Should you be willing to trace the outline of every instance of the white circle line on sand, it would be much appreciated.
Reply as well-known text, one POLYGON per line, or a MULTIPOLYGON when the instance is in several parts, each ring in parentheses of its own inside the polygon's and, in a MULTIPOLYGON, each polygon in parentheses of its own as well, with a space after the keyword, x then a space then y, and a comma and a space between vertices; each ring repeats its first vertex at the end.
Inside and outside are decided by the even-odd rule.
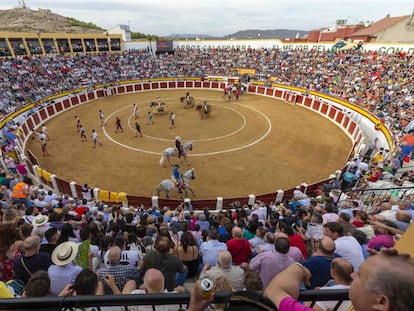
POLYGON ((248 148, 258 143, 267 137, 270 133, 272 129, 272 125, 270 120, 264 113, 259 110, 255 109, 255 108, 240 104, 239 105, 255 111, 260 114, 265 118, 267 122, 269 127, 265 134, 256 140, 248 144, 238 147, 224 150, 215 152, 204 153, 198 154, 188 154, 186 155, 191 157, 194 156, 203 156, 220 154, 232 152, 237 151, 248 148))
MULTIPOLYGON (((222 106, 215 104, 210 104, 212 105, 221 107, 225 109, 231 110, 240 115, 240 116, 243 120, 243 122, 242 126, 238 129, 232 132, 225 135, 202 139, 186 139, 193 142, 197 142, 210 141, 217 140, 229 137, 234 135, 243 130, 247 123, 246 117, 239 111, 236 110, 230 107, 222 106)), ((173 141, 175 140, 157 137, 143 134, 143 136, 154 140, 165 141, 173 141)), ((128 124, 130 128, 134 131, 130 123, 130 119, 132 116, 132 114, 128 120, 128 124)))
MULTIPOLYGON (((238 129, 237 130, 225 135, 210 138, 202 139, 197 139, 191 140, 190 138, 190 141, 195 142, 210 141, 217 140, 232 136, 236 134, 242 130, 246 125, 247 122, 245 116, 240 112, 230 107, 220 105, 216 104, 211 104, 211 105, 220 107, 231 110, 239 114, 243 120, 243 122, 242 126, 238 129)), ((174 140, 172 139, 167 139, 144 134, 141 136, 155 140, 164 141, 170 141, 174 142, 174 140)), ((107 120, 115 114, 120 111, 128 108, 130 106, 126 106, 117 110, 112 113, 105 119, 105 123, 107 123, 107 120)), ((133 114, 131 114, 128 118, 128 126, 134 133, 136 129, 132 126, 130 121, 133 116, 133 114)), ((145 108, 137 109, 137 113, 145 110, 149 108, 150 107, 143 107, 145 108)), ((104 130, 105 136, 109 138, 109 134, 106 133, 105 128, 104 130)), ((175 98, 173 98, 168 98, 165 100, 171 100, 175 98)), ((209 100, 217 100, 215 99, 206 99, 209 100)), ((142 103, 137 103, 138 106, 142 103)))
MULTIPOLYGON (((220 107, 231 110, 240 115, 243 120, 243 122, 242 126, 238 129, 237 130, 225 135, 210 138, 202 139, 192 139, 194 140, 189 139, 189 141, 195 142, 210 141, 217 140, 232 136, 236 134, 242 130, 246 125, 247 121, 245 117, 241 112, 229 107, 216 104, 211 104, 211 105, 220 107)), ((164 141, 169 141, 174 142, 174 140, 172 139, 167 139, 144 134, 141 136, 155 140, 164 141)), ((108 119, 115 114, 125 109, 129 108, 129 106, 125 106, 111 113, 105 120, 106 124, 108 119)), ((133 114, 131 114, 128 118, 128 126, 134 133, 136 128, 132 127, 132 126, 130 121, 133 116, 133 114)), ((140 112, 145 110, 149 107, 143 107, 145 108, 138 109, 137 112, 140 112)), ((108 135, 104 128, 104 132, 107 138, 109 138, 109 133, 108 135)), ((168 98, 165 100, 170 100, 174 98, 168 98)), ((136 104, 139 105, 140 103, 136 104)))
MULTIPOLYGON (((245 105, 238 103, 237 105, 250 109, 260 114, 267 121, 268 125, 268 129, 265 134, 254 141, 248 144, 239 147, 227 149, 219 151, 195 154, 186 154, 190 157, 203 156, 214 155, 232 152, 237 151, 248 148, 258 143, 264 139, 268 136, 272 129, 272 125, 270 119, 261 111, 255 108, 245 105)), ((155 152, 129 146, 121 143, 112 138, 106 131, 103 127, 103 131, 105 135, 109 140, 118 145, 130 150, 141 152, 149 154, 160 155, 163 153, 161 152, 155 152)), ((119 111, 120 111, 129 107, 124 107, 112 113, 108 116, 106 120, 108 119, 119 111)), ((239 113, 243 116, 244 124, 246 121, 245 117, 241 113, 237 111, 239 113)), ((169 139, 159 139, 166 141, 174 141, 169 139)), ((196 140, 186 139, 189 141, 199 141, 201 140, 196 140)), ((210 140, 214 140, 215 138, 210 139, 206 139, 203 141, 210 140)), ((232 135, 226 135, 222 137, 227 137, 232 135)), ((235 111, 237 110, 231 109, 235 111)), ((236 133, 239 131, 235 131, 236 133)))

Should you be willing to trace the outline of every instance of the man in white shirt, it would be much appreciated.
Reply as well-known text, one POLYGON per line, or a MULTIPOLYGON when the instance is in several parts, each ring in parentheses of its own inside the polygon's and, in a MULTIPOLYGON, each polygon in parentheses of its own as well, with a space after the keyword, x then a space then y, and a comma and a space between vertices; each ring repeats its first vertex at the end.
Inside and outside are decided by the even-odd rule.
POLYGON ((49 190, 45 196, 44 200, 47 202, 52 202, 53 205, 55 200, 57 205, 58 202, 57 199, 58 195, 52 192, 54 191, 50 190, 49 190))
MULTIPOLYGON (((124 265, 128 265, 128 264, 136 268, 138 263, 141 259, 141 255, 138 251, 130 250, 126 250, 125 247, 125 240, 123 236, 122 235, 118 235, 115 239, 113 244, 119 247, 120 247, 122 251, 121 258, 119 262, 119 264, 124 265)), ((107 268, 110 266, 108 262, 108 255, 109 251, 108 250, 104 256, 104 263, 107 268)))
MULTIPOLYGON (((163 274, 158 269, 151 268, 145 272, 143 279, 143 284, 140 289, 136 289, 136 283, 134 282, 128 281, 125 286, 122 292, 124 294, 140 294, 163 293, 169 293, 165 288, 165 280, 163 274)), ((165 305, 153 304, 155 305, 143 306, 129 306, 127 310, 134 311, 160 311, 179 310, 181 306, 177 305, 165 305)), ((182 286, 178 286, 172 291, 170 293, 184 292, 185 290, 182 286)))
POLYGON ((263 223, 266 221, 267 211, 265 206, 261 206, 264 204, 260 203, 254 203, 254 209, 252 213, 250 214, 253 215, 253 214, 257 215, 258 219, 258 221, 263 223))
POLYGON ((45 200, 45 195, 43 194, 39 194, 35 200, 34 200, 33 204, 40 212, 44 211, 45 208, 51 207, 51 203, 50 203, 45 200))
POLYGON ((223 250, 218 253, 218 261, 216 266, 212 267, 208 264, 204 266, 200 274, 200 280, 205 277, 215 280, 222 276, 226 277, 231 284, 234 290, 242 290, 244 287, 244 270, 238 266, 232 265, 232 257, 230 252, 226 250, 223 250))
POLYGON ((335 241, 335 253, 339 255, 346 260, 352 264, 354 271, 358 271, 360 266, 365 260, 361 247, 357 240, 352 236, 343 236, 344 228, 340 223, 334 222, 330 222, 324 225, 324 235, 329 237, 335 241))
MULTIPOLYGON (((349 289, 352 282, 351 274, 353 273, 353 269, 351 264, 343 258, 334 258, 331 263, 331 274, 332 278, 335 282, 335 285, 329 286, 324 286, 320 288, 321 290, 330 289, 349 289)), ((322 311, 329 310, 333 310, 338 302, 339 301, 317 301, 314 307, 315 310, 322 311)), ((343 301, 337 310, 340 311, 348 311, 348 309, 351 305, 351 303, 348 299, 347 301, 343 301)))

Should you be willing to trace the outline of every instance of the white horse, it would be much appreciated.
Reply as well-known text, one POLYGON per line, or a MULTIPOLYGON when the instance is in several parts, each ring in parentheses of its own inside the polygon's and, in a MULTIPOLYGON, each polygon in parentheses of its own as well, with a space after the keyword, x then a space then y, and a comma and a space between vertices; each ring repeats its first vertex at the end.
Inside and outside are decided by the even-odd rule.
MULTIPOLYGON (((167 161, 170 166, 172 165, 170 161, 171 157, 178 157, 178 153, 179 154, 177 149, 173 147, 169 147, 162 152, 160 160, 160 166, 166 167, 164 166, 167 161)), ((189 165, 187 159, 187 152, 192 150, 193 146, 191 141, 187 142, 185 142, 182 146, 183 148, 182 155, 184 159, 184 162, 189 165)))
MULTIPOLYGON (((166 193, 166 198, 169 198, 169 193, 174 190, 178 192, 178 184, 172 179, 166 179, 162 181, 161 181, 159 185, 156 187, 155 191, 155 195, 160 196, 160 192, 162 191, 166 193)), ((183 180, 182 185, 182 189, 185 195, 186 198, 188 194, 188 190, 190 190, 193 196, 195 196, 195 192, 193 190, 190 186, 190 180, 195 178, 194 168, 193 168, 189 170, 188 170, 182 174, 182 178, 183 180)))

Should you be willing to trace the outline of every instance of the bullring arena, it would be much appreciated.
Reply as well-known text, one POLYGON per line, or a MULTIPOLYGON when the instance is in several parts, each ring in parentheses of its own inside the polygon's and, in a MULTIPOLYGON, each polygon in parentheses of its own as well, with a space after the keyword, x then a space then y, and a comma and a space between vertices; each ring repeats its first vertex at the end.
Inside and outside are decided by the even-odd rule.
MULTIPOLYGON (((34 153, 37 159, 30 158, 30 163, 35 163, 34 172, 40 180, 63 193, 80 197, 80 188, 84 182, 98 190, 96 197, 101 200, 115 203, 122 201, 132 204, 151 204, 156 186, 161 180, 170 178, 172 169, 159 166, 160 154, 166 147, 173 147, 175 136, 181 136, 184 141, 192 141, 194 148, 188 154, 188 164, 179 162, 174 158, 172 163, 181 164, 181 172, 194 167, 196 179, 190 182, 196 196, 189 196, 194 207, 216 207, 216 198, 223 197, 225 205, 236 199, 245 200, 251 194, 259 199, 275 201, 278 189, 294 189, 298 184, 305 188, 309 182, 314 187, 325 182, 329 175, 338 171, 346 162, 353 150, 350 136, 355 140, 354 147, 361 144, 362 134, 357 124, 327 98, 323 98, 295 92, 294 103, 290 98, 294 91, 284 87, 268 87, 250 84, 246 94, 237 101, 233 99, 229 102, 223 99, 224 82, 204 81, 161 81, 126 83, 112 88, 110 97, 104 88, 63 94, 44 107, 39 107, 22 125, 22 140, 27 141, 26 149, 34 153), (211 116, 201 121, 195 109, 185 109, 178 101, 187 88, 197 101, 206 99, 212 107, 211 116), (29 139, 33 128, 39 128, 46 124, 51 139, 48 145, 50 156, 43 158, 38 141, 29 139), (97 129, 103 147, 92 148, 92 141, 82 142, 76 128, 75 116, 79 116, 89 136, 92 129, 97 129), (154 116, 154 125, 147 125, 145 116, 150 110, 149 103, 159 96, 166 103, 167 113, 154 116), (133 113, 133 103, 138 107, 138 121, 141 125, 144 137, 135 137, 133 113), (175 112, 177 116, 176 128, 170 130, 168 117, 170 112, 175 112), (115 117, 123 120, 124 132, 115 133, 115 117), (99 118, 99 109, 105 113, 106 127, 102 129, 99 118)), ((172 204, 165 201, 165 194, 160 192, 160 204, 172 204)), ((183 199, 176 193, 172 193, 173 199, 183 199)))
MULTIPOLYGON (((178 158, 172 158, 172 163, 181 164, 181 173, 190 168, 195 168, 196 179, 190 183, 197 195, 193 199, 213 199, 218 196, 227 197, 246 197, 251 193, 260 194, 293 187, 304 182, 322 180, 342 166, 346 161, 352 146, 350 139, 336 125, 319 115, 301 107, 278 100, 245 93, 237 102, 234 98, 229 102, 223 99, 222 92, 209 90, 191 90, 191 94, 199 103, 204 97, 212 107, 212 115, 201 121, 195 109, 186 109, 178 100, 185 90, 175 90, 165 91, 157 90, 132 94, 104 97, 66 111, 46 123, 51 141, 48 146, 50 157, 42 157, 39 142, 29 140, 26 147, 36 154, 42 168, 64 179, 87 183, 93 187, 142 196, 152 196, 156 185, 163 179, 170 178, 173 169, 161 167, 159 163, 161 151, 174 145, 174 138, 179 135, 183 141, 193 141, 193 150, 188 152, 188 164, 180 162, 178 158), (148 105, 158 95, 167 105, 165 114, 154 113, 154 125, 147 125, 147 113, 152 110, 148 105), (88 142, 81 142, 74 116, 79 116, 83 127, 87 130, 88 142), (91 129, 96 129, 104 146, 92 148, 91 129), (115 117, 120 117, 125 132, 115 133, 115 117), (176 127, 170 130, 169 113, 176 113, 176 127), (135 137, 135 120, 140 124, 143 137, 135 137), (100 127, 99 110, 105 112, 106 126, 100 127), (133 117, 133 103, 138 106, 138 120, 133 117)), ((179 198, 176 191, 171 197, 179 198)))
MULTIPOLYGON (((228 267, 241 264, 242 286, 249 290, 246 268, 257 272, 258 291, 268 286, 264 281, 281 258, 271 258, 269 267, 256 271, 252 257, 278 253, 278 239, 283 239, 285 258, 289 260, 290 238, 299 238, 298 252, 304 265, 292 265, 297 271, 286 276, 286 281, 296 275, 298 286, 314 257, 332 260, 340 250, 333 238, 335 233, 340 240, 343 230, 341 221, 350 223, 352 205, 356 209, 356 221, 365 211, 367 224, 380 227, 367 214, 399 199, 399 208, 408 206, 407 196, 412 201, 406 187, 394 188, 391 199, 389 189, 370 188, 369 182, 383 182, 374 172, 392 165, 378 158, 381 148, 398 151, 399 138, 410 134, 408 121, 412 118, 411 66, 402 67, 398 77, 392 71, 372 73, 372 68, 386 60, 388 64, 413 64, 413 58, 407 55, 381 56, 358 49, 328 56, 325 52, 269 49, 242 50, 230 48, 177 50, 174 54, 154 54, 147 49, 114 52, 109 47, 106 53, 72 53, 7 59, 0 58, 5 83, 1 84, 0 105, 5 116, 0 125, 7 145, 2 149, 25 163, 35 183, 36 199, 11 196, 16 206, 15 217, 7 220, 3 244, 14 242, 5 233, 15 227, 15 223, 27 222, 39 229, 66 217, 69 223, 62 224, 61 237, 65 227, 80 229, 82 264, 93 270, 106 282, 121 263, 123 245, 105 250, 105 243, 112 238, 124 244, 128 225, 132 249, 134 236, 140 235, 136 261, 127 265, 147 268, 152 255, 166 255, 173 247, 176 255, 187 267, 168 276, 170 285, 183 284, 185 290, 198 287, 196 280, 210 269, 209 255, 215 261, 216 239, 227 235, 228 267), (194 172, 196 177, 190 183, 192 191, 183 197, 175 190, 168 199, 165 193, 154 190, 162 180, 171 178, 173 164, 179 164, 181 173, 194 172), (186 214, 194 221, 194 231, 201 233, 191 245, 192 276, 188 275, 191 266, 186 259, 178 257, 181 245, 185 253, 186 237, 195 240, 192 233, 186 232, 186 214), (183 146, 192 145, 185 161, 173 156, 167 164, 160 162, 165 150, 174 149, 176 137, 180 137, 183 146), (187 107, 180 100, 188 91, 196 104, 207 103, 211 113, 204 119, 194 107, 187 107), (246 87, 240 97, 227 100, 222 92, 234 85, 246 87), (232 241, 247 243, 241 250, 250 251, 239 263, 235 259, 240 255, 240 247, 232 248, 232 241), (260 239, 269 247, 269 253, 250 242, 260 239), (48 186, 50 202, 44 203, 46 197, 38 183, 48 186), (267 231, 293 235, 274 237, 274 243, 266 239, 274 235, 267 231), (326 214, 339 217, 323 225, 326 214), (92 230, 99 225, 102 235, 93 237, 92 230), (176 247, 167 242, 171 229, 176 247), (93 189, 94 198, 90 197, 89 187, 84 193, 84 183, 93 189), (92 244, 101 251, 92 258, 92 244), (237 208, 236 200, 251 207, 237 208), (247 234, 252 238, 248 243, 240 236, 247 234), (30 211, 43 211, 31 219, 30 211), (159 233, 153 224, 157 213, 159 233), (136 122, 140 125, 142 135, 137 135, 136 122), (338 66, 324 67, 328 60, 338 66), (171 114, 175 114, 175 125, 171 124, 171 114), (132 222, 134 217, 139 217, 139 225, 132 222), (83 139, 78 127, 85 128, 83 139), (93 141, 95 130, 100 142, 93 141), (391 102, 383 104, 387 94, 391 102), (18 219, 18 211, 27 214, 18 219), (344 179, 353 173, 351 181, 344 179), (114 248, 119 255, 112 257, 114 248), (332 210, 338 206, 338 215, 332 210), (125 211, 125 224, 121 215, 125 211), (385 90, 394 83, 391 91, 385 90)), ((131 305, 187 303, 189 296, 161 295, 83 296, 76 286, 77 297, 44 297, 24 307, 53 306, 131 305)), ((298 299, 302 301, 338 300, 336 308, 349 300, 349 290, 341 289, 332 293, 302 291, 298 299)), ((349 259, 349 276, 361 266, 363 273, 367 270, 361 241, 347 236, 353 243, 342 248, 359 254, 349 259)), ((318 270, 323 264, 327 280, 319 282, 323 286, 331 275, 331 264, 314 262, 318 270)), ((12 187, 12 195, 23 195, 25 179, 12 187)), ((168 262, 158 263, 158 270, 167 269, 168 262)), ((130 269, 124 275, 131 278, 138 269, 130 269)), ((219 269, 226 269, 220 262, 220 252, 216 256, 219 269)), ((392 160, 401 161, 401 157, 389 154, 392 160)), ((10 163, 10 157, 4 156, 2 164, 10 163)), ((24 298, 11 306, 27 303, 24 298)), ((216 287, 219 302, 223 293, 216 287)), ((47 294, 57 287, 49 284, 47 294)), ((64 275, 60 271, 57 278, 60 282, 64 275)), ((323 272, 311 271, 318 277, 323 272)), ((132 283, 140 283, 141 275, 132 283)), ((3 308, 10 303, 1 301, 3 308)))
MULTIPOLYGON (((174 138, 180 136, 184 142, 192 142, 193 148, 188 154, 188 163, 182 163, 174 157, 172 163, 180 164, 182 173, 193 168, 196 178, 190 184, 196 195, 187 195, 194 207, 219 207, 219 197, 224 199, 224 206, 237 199, 246 202, 248 197, 268 201, 290 197, 295 186, 311 192, 326 181, 331 174, 340 175, 350 157, 364 151, 372 137, 379 137, 381 145, 389 148, 393 144, 391 135, 386 126, 375 127, 381 120, 360 106, 343 100, 344 96, 330 97, 325 92, 307 89, 306 83, 290 80, 301 87, 264 82, 272 71, 270 59, 281 57, 274 49, 269 55, 258 49, 254 51, 255 57, 263 58, 264 64, 255 69, 243 69, 246 51, 232 49, 233 61, 239 62, 240 70, 254 71, 256 80, 249 81, 245 94, 228 102, 223 98, 223 89, 232 83, 238 83, 242 76, 230 76, 234 68, 210 68, 208 73, 220 76, 200 75, 196 68, 187 72, 188 76, 175 76, 186 68, 187 52, 179 47, 175 56, 165 55, 159 58, 160 65, 154 63, 153 55, 146 50, 96 55, 98 60, 109 64, 118 62, 122 65, 114 73, 103 66, 94 68, 95 77, 89 75, 81 76, 79 72, 86 71, 85 64, 81 61, 70 75, 80 80, 68 85, 64 71, 55 73, 61 83, 56 84, 45 93, 36 95, 36 100, 9 115, 3 122, 13 119, 20 124, 17 153, 24 157, 37 180, 59 192, 74 197, 81 197, 81 186, 86 183, 95 190, 95 197, 104 202, 152 205, 156 195, 162 204, 176 204, 165 200, 166 193, 154 191, 158 184, 172 175, 172 168, 159 166, 162 151, 174 146, 174 138), (179 100, 188 89, 198 105, 204 98, 212 108, 212 114, 201 121, 194 108, 185 109, 179 100), (40 131, 43 125, 47 126, 50 139, 47 147, 51 156, 43 157, 39 140, 33 140, 33 130, 40 131), (166 113, 158 114, 148 105, 159 97, 166 105, 166 113), (86 130, 88 141, 82 143, 76 127, 75 115, 80 118, 80 122, 86 130), (103 145, 92 149, 91 130, 96 130, 103 145), (115 133, 115 118, 120 118, 124 132, 115 133), (170 128, 169 115, 173 111, 176 116, 176 127, 170 128), (135 121, 140 124, 143 137, 135 137, 135 121), (154 124, 148 125, 146 114, 154 111, 154 124), (144 72, 145 66, 158 67, 159 73, 144 72), (102 127, 99 118, 99 109, 104 113, 106 126, 102 127), (134 103, 138 110, 138 119, 132 117, 134 103), (150 78, 158 75, 166 78, 150 78)), ((63 69, 77 62, 78 55, 62 58, 46 58, 61 64, 63 69)), ((214 61, 221 59, 218 50, 209 50, 214 61)), ((170 196, 175 200, 184 199, 174 191, 170 196)), ((279 79, 292 79, 281 70, 279 79)), ((210 66, 201 59, 199 68, 210 66)), ((321 53, 311 62, 317 62, 323 57, 321 53)), ((95 58, 82 57, 87 64, 95 58)), ((197 49, 190 49, 191 53, 198 55, 197 49)), ((41 84, 45 84, 45 77, 41 77, 41 84)))

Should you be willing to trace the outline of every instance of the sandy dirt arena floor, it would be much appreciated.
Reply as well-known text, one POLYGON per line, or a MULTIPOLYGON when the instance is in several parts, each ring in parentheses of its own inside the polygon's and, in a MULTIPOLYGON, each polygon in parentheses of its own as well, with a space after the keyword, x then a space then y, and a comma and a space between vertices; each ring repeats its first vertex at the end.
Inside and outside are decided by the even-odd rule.
MULTIPOLYGON (((143 196, 152 196, 159 182, 172 176, 172 167, 161 167, 159 163, 162 151, 174 145, 174 137, 181 136, 182 142, 193 141, 193 150, 189 151, 188 164, 181 164, 178 158, 173 158, 173 162, 181 165, 181 172, 194 167, 196 179, 191 181, 191 186, 196 193, 195 199, 209 199, 218 197, 241 197, 250 194, 262 194, 293 187, 303 182, 309 183, 326 178, 344 165, 352 145, 349 137, 330 121, 307 109, 267 97, 245 94, 237 101, 226 102, 219 91, 191 90, 191 94, 199 104, 204 97, 211 104, 212 112, 209 118, 201 120, 194 108, 184 109, 178 98, 184 95, 184 90, 157 90, 102 98, 66 111, 46 122, 50 139, 48 145, 49 157, 42 157, 40 141, 29 139, 25 147, 36 154, 40 162, 40 167, 63 179, 107 190, 143 196), (154 125, 145 124, 150 101, 155 101, 158 95, 167 105, 165 114, 154 114, 154 125), (82 142, 76 128, 75 115, 79 116, 82 124, 86 130, 88 141, 82 142), (94 149, 91 137, 91 130, 95 128, 103 145, 94 149), (115 133, 115 116, 121 119, 124 132, 115 133), (136 120, 141 126, 143 137, 135 137, 134 124, 136 120), (169 112, 176 113, 176 128, 170 129, 169 112), (101 108, 106 117, 106 127, 101 126, 98 113, 101 108), (133 117, 133 103, 138 106, 138 120, 133 117)), ((171 198, 179 198, 178 193, 173 192, 171 198)))

